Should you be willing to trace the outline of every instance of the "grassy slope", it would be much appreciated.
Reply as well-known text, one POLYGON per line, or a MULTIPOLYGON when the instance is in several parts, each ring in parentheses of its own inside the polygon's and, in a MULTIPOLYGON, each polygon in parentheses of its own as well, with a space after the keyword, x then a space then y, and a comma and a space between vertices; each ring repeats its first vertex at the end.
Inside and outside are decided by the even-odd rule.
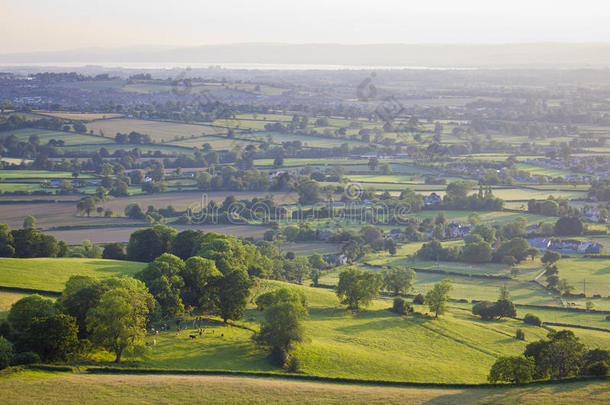
MULTIPOLYGON (((302 370, 309 375, 402 381, 479 383, 485 381, 489 368, 498 356, 520 354, 528 342, 539 339, 546 335, 546 330, 525 325, 521 322, 512 320, 485 323, 473 317, 468 310, 452 309, 450 313, 437 320, 426 317, 400 317, 388 311, 390 300, 376 300, 367 311, 355 314, 344 309, 331 291, 299 286, 292 286, 302 289, 309 298, 310 317, 306 324, 308 340, 295 349, 302 363, 302 370), (513 339, 516 328, 523 328, 526 334, 526 343, 513 339)), ((150 356, 142 365, 148 367, 198 369, 225 369, 249 371, 282 371, 266 362, 266 352, 260 350, 250 340, 251 332, 242 329, 216 324, 206 325, 206 334, 194 340, 189 339, 189 329, 176 336, 175 325, 171 324, 173 330, 154 337, 157 342, 150 356)), ((575 331, 590 346, 607 346, 608 335, 601 332, 583 333, 575 331)), ((246 313, 244 324, 256 328, 262 314, 250 307, 246 313)), ((263 282, 255 293, 259 294, 285 284, 277 282, 263 282)), ((417 307, 418 311, 425 312, 425 307, 417 307)))
POLYGON ((0 286, 28 288, 52 291, 62 291, 67 280, 73 275, 84 275, 101 278, 107 278, 112 276, 124 274, 133 275, 144 267, 145 263, 96 259, 64 258, 42 258, 28 259, 0 258, 0 286))
POLYGON ((610 402, 610 383, 606 381, 597 381, 497 389, 469 389, 401 388, 293 381, 277 379, 211 376, 119 375, 91 375, 26 371, 0 377, 0 387, 6 404, 35 404, 43 402, 47 404, 118 403, 155 403, 174 404, 197 403, 232 404, 238 403, 259 404, 275 403, 300 404, 449 404, 463 403, 474 404, 492 403, 513 404, 535 403, 540 404, 571 404, 584 401, 588 404, 602 404, 610 402))

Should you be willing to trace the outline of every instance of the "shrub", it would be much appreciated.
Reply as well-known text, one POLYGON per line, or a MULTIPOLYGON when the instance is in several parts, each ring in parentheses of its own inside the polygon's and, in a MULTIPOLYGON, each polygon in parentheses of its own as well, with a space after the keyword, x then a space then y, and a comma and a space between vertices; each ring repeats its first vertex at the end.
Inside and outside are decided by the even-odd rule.
POLYGON ((393 304, 392 311, 398 314, 405 315, 413 311, 412 307, 403 299, 399 297, 398 297, 394 299, 393 304))
POLYGON ((606 319, 605 317, 606 321, 610 321, 610 315, 608 315, 607 317, 606 315, 606 319))
POLYGON ((523 320, 526 324, 537 326, 541 326, 542 324, 542 322, 539 317, 536 316, 528 313, 529 314, 526 314, 523 320))
POLYGON ((294 355, 290 355, 290 356, 286 364, 285 363, 285 368, 287 371, 295 373, 300 371, 301 367, 301 363, 300 359, 296 356, 294 355))
POLYGON ((525 340, 525 335, 523 330, 521 329, 517 329, 516 332, 516 339, 519 340, 525 340))
POLYGON ((413 302, 413 304, 419 305, 423 305, 425 300, 423 294, 418 294, 414 297, 413 302))
POLYGON ((13 344, 4 337, 0 337, 0 369, 3 369, 7 367, 12 363, 14 356, 14 349, 13 344))
POLYGON ((591 364, 587 369, 587 375, 600 377, 609 375, 610 368, 606 362, 601 361, 591 364))
POLYGON ((18 353, 14 356, 12 364, 15 365, 24 365, 36 363, 39 363, 41 360, 38 354, 30 351, 26 351, 28 352, 22 352, 18 353))

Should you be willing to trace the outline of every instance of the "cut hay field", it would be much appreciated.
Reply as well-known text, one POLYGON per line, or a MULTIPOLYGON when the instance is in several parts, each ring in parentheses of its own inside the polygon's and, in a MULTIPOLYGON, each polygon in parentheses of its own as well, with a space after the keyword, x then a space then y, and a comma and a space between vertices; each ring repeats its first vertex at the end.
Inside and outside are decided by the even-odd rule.
POLYGON ((131 119, 113 119, 96 121, 87 124, 87 130, 93 130, 96 135, 103 131, 105 136, 113 138, 118 132, 123 133, 129 133, 132 131, 150 135, 155 142, 170 142, 178 139, 182 137, 189 138, 193 136, 200 137, 205 134, 217 134, 226 133, 226 131, 220 128, 204 125, 185 124, 159 121, 154 121, 131 119))
POLYGON ((30 259, 0 258, 0 286, 36 289, 51 291, 62 291, 67 280, 73 275, 84 275, 102 279, 120 275, 133 275, 145 267, 145 263, 97 259, 67 258, 36 258, 30 259))
POLYGON ((7 405, 20 404, 37 404, 43 402, 47 404, 104 404, 115 402, 134 404, 143 403, 183 404, 188 403, 223 404, 343 404, 434 404, 438 405, 469 404, 508 404, 571 405, 575 403, 604 404, 610 401, 610 381, 593 381, 505 388, 463 388, 409 387, 405 388, 310 382, 272 378, 235 377, 223 376, 153 375, 102 375, 59 373, 36 371, 21 371, 0 376, 0 387, 7 405))
POLYGON ((134 197, 121 197, 106 201, 102 205, 106 208, 111 209, 116 213, 122 212, 127 204, 137 202, 144 208, 151 204, 158 208, 165 207, 171 205, 178 210, 184 210, 195 205, 202 203, 202 197, 204 200, 204 207, 211 200, 221 202, 229 196, 234 196, 237 200, 257 198, 262 198, 268 196, 272 196, 274 201, 279 204, 294 203, 298 197, 296 193, 276 192, 236 192, 214 191, 209 192, 193 191, 157 194, 134 197))
POLYGON ((103 119, 108 119, 122 117, 122 114, 108 113, 85 113, 77 112, 55 111, 44 111, 40 110, 34 112, 41 115, 71 120, 88 121, 98 120, 103 119))
POLYGON ((251 144, 256 144, 260 142, 254 139, 250 141, 243 140, 243 134, 239 134, 239 139, 231 138, 224 136, 208 135, 195 138, 189 138, 182 140, 171 141, 167 144, 191 148, 195 147, 200 148, 205 144, 209 144, 210 147, 215 150, 230 150, 238 146, 244 147, 251 144))
MULTIPOLYGON (((70 244, 79 244, 82 240, 86 239, 96 243, 125 242, 129 240, 131 233, 146 226, 144 223, 140 225, 113 227, 104 227, 98 228, 92 227, 88 229, 66 229, 45 231, 45 233, 55 236, 59 240, 63 240, 70 244)), ((248 238, 261 239, 265 231, 269 229, 268 227, 255 225, 234 225, 228 224, 206 225, 178 225, 170 224, 171 227, 176 229, 180 232, 186 229, 199 229, 205 232, 214 232, 224 234, 232 235, 243 238, 248 238)))

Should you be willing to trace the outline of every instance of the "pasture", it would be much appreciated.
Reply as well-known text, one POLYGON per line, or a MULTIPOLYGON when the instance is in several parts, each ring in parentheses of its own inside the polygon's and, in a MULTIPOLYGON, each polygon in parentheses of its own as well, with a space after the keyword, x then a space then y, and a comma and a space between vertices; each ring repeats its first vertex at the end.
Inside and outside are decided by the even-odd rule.
POLYGON ((115 143, 112 139, 94 135, 75 133, 73 132, 57 131, 33 128, 25 128, 21 129, 0 132, 0 137, 13 135, 23 142, 27 142, 30 136, 35 135, 39 137, 40 143, 42 145, 47 144, 50 140, 63 141, 66 146, 84 145, 100 145, 111 144, 115 143))
MULTIPOLYGON (((548 333, 545 329, 526 325, 519 321, 509 319, 485 323, 463 309, 455 308, 437 320, 424 315, 400 316, 387 310, 391 305, 390 299, 377 299, 364 311, 353 313, 340 304, 332 291, 301 286, 289 285, 306 293, 309 304, 309 318, 305 323, 308 339, 297 346, 295 353, 302 363, 302 371, 309 375, 399 381, 454 383, 477 383, 484 382, 490 366, 498 356, 520 353, 528 342, 542 338, 548 333), (515 328, 522 328, 527 336, 525 342, 514 339, 515 328)), ((188 327, 177 335, 175 323, 167 322, 172 329, 154 336, 156 342, 147 358, 143 359, 142 366, 156 368, 209 369, 251 371, 281 371, 267 363, 266 354, 251 341, 251 331, 216 322, 206 322, 204 335, 189 339, 191 321, 186 320, 188 327)), ((581 334, 585 343, 597 348, 607 342, 608 336, 605 332, 586 331, 581 334)), ((256 328, 262 314, 250 305, 241 324, 256 328)), ((281 282, 263 281, 253 294, 257 295, 286 284, 281 282)), ((416 311, 427 313, 427 307, 415 306, 416 311)), ((152 335, 147 340, 152 341, 152 335)))
POLYGON ((145 267, 146 263, 97 259, 69 258, 36 258, 30 259, 0 258, 0 286, 36 289, 61 292, 64 288, 66 282, 72 275, 84 275, 102 279, 122 275, 133 275, 145 267))

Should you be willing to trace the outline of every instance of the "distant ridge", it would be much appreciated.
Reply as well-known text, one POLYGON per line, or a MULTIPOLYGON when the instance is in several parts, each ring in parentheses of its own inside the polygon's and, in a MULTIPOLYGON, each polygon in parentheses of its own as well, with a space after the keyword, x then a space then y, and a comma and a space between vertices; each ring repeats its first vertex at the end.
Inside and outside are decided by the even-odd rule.
POLYGON ((251 44, 209 45, 190 47, 144 46, 109 49, 99 48, 45 52, 0 54, 0 64, 81 63, 85 64, 106 63, 205 63, 213 64, 236 63, 377 66, 443 67, 506 68, 610 68, 610 43, 531 43, 527 44, 373 44, 353 45, 331 44, 251 44))

